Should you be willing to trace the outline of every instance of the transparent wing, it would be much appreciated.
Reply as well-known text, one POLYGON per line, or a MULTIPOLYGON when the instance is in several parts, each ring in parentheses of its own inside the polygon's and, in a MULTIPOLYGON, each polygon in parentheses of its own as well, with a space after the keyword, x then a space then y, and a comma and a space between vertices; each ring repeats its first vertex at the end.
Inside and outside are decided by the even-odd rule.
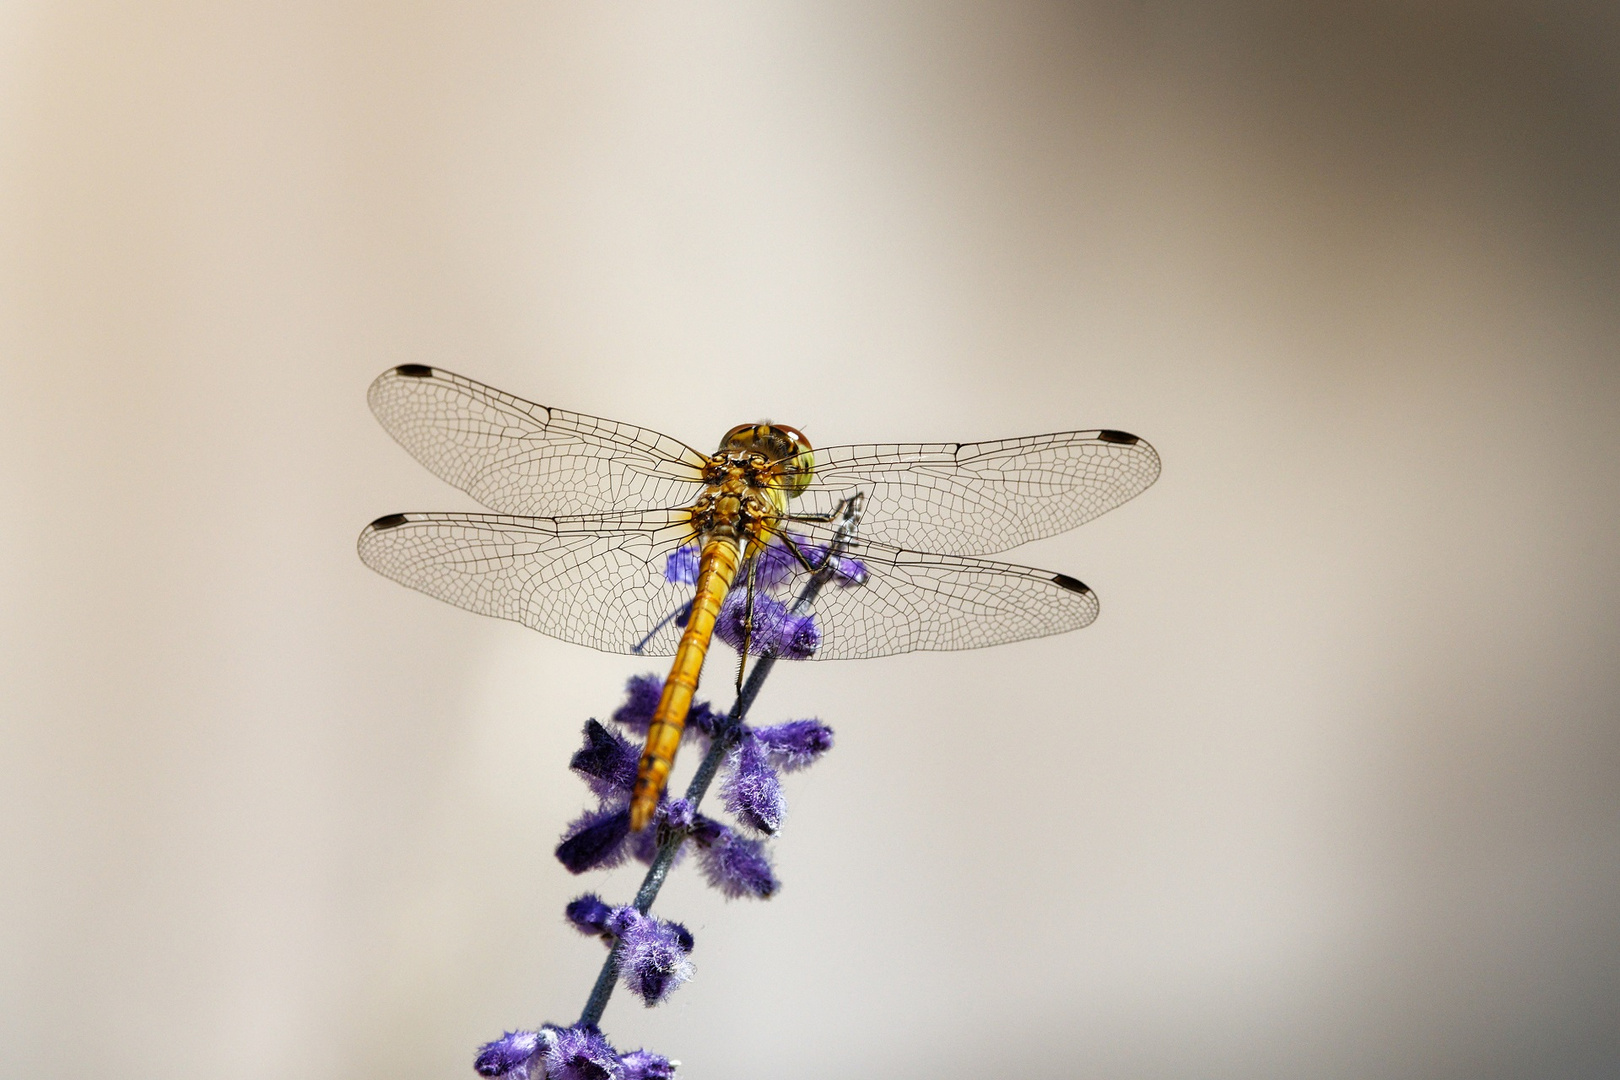
MULTIPOLYGON (((751 652, 773 651, 792 658, 841 659, 877 657, 907 652, 971 649, 1080 629, 1095 620, 1099 610, 1095 594, 1081 582, 1054 572, 974 558, 924 553, 864 542, 853 544, 838 564, 838 571, 818 593, 811 607, 813 626, 808 629, 786 613, 807 582, 810 572, 775 541, 752 561, 755 586, 751 652)), ((736 649, 740 645, 745 608, 746 566, 724 607, 716 634, 736 649)), ((796 542, 811 564, 819 565, 827 549, 811 537, 800 535, 796 542)), ((692 564, 696 559, 688 550, 675 557, 692 564)))
POLYGON ((693 537, 684 510, 671 510, 560 518, 538 518, 485 514, 416 513, 388 515, 365 527, 358 540, 358 553, 367 566, 396 581, 467 610, 522 623, 549 636, 611 652, 671 655, 682 629, 667 617, 691 601, 693 588, 665 580, 665 556, 693 537))
POLYGON ((705 456, 676 440, 647 429, 536 405, 447 371, 422 365, 403 365, 381 374, 367 391, 370 406, 386 430, 428 469, 494 510, 508 514, 553 517, 686 505, 697 499, 705 456))
POLYGON ((815 474, 804 493, 790 505, 790 514, 828 514, 858 490, 867 494, 859 532, 863 539, 897 547, 960 555, 989 554, 1073 528, 1127 501, 1151 485, 1159 474, 1160 460, 1151 445, 1131 434, 1095 429, 965 444, 902 444, 843 446, 816 450, 815 474))

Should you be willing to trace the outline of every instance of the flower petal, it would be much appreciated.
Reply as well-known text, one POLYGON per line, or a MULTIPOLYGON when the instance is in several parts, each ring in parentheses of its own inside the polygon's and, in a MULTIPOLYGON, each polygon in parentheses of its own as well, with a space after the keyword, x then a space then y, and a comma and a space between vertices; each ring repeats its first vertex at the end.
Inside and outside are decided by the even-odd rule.
POLYGON ((571 873, 578 874, 594 868, 615 866, 626 856, 625 841, 629 834, 629 808, 623 804, 609 803, 594 811, 588 811, 572 822, 554 853, 571 873))

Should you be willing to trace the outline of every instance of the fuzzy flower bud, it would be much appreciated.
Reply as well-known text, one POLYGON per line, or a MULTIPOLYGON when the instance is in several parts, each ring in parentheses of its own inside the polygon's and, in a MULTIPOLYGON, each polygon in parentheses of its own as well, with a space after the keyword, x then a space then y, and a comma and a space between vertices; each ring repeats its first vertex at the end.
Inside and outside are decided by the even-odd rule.
MULTIPOLYGON (((632 677, 626 687, 627 699, 612 716, 613 721, 636 735, 645 737, 662 694, 664 682, 661 678, 651 674, 632 677)), ((705 702, 694 702, 686 718, 686 738, 711 735, 718 721, 724 719, 724 714, 717 713, 705 702)))
POLYGON ((671 829, 684 829, 692 827, 695 817, 695 811, 691 802, 684 798, 677 798, 666 803, 661 808, 664 823, 671 829))
POLYGON ((539 1056, 555 1036, 549 1028, 538 1032, 532 1031, 508 1032, 501 1038, 484 1045, 475 1059, 474 1067, 476 1072, 485 1077, 503 1077, 507 1080, 541 1080, 545 1073, 539 1066, 539 1056))
POLYGON ((672 1080, 675 1075, 675 1063, 663 1056, 643 1050, 638 1050, 622 1055, 621 1060, 624 1071, 620 1080, 672 1080))
POLYGON ((666 922, 644 914, 633 907, 625 906, 614 910, 609 926, 620 938, 619 971, 624 984, 650 1007, 663 1001, 680 985, 692 978, 693 966, 688 956, 695 943, 689 931, 679 923, 666 922))
POLYGON ((593 718, 586 723, 584 730, 584 746, 574 754, 569 767, 586 778, 595 793, 605 799, 628 793, 632 790, 639 760, 639 751, 622 737, 610 731, 593 718))
POLYGON ((556 857, 572 873, 579 874, 591 869, 612 867, 622 861, 626 854, 625 841, 629 834, 629 809, 621 803, 611 803, 583 814, 570 824, 555 852, 556 857))
POLYGON ((819 721, 806 719, 755 729, 754 733, 765 750, 771 763, 785 771, 794 771, 812 764, 833 745, 833 730, 819 721))
POLYGON ((598 936, 609 936, 614 932, 609 928, 614 909, 593 893, 587 893, 569 903, 564 911, 571 924, 583 934, 598 936))
POLYGON ((546 1080, 623 1080, 623 1068, 619 1055, 595 1027, 571 1027, 553 1030, 556 1036, 540 1056, 544 1064, 546 1080))
POLYGON ((626 686, 626 701, 613 715, 614 722, 623 726, 633 732, 645 736, 662 692, 663 681, 651 674, 631 677, 626 686))
POLYGON ((699 575, 700 563, 700 549, 695 545, 689 545, 672 552, 667 556, 664 574, 666 581, 672 584, 695 584, 699 575))
POLYGON ((727 776, 721 787, 721 796, 724 804, 746 827, 773 836, 780 827, 785 810, 785 801, 778 776, 767 760, 766 750, 753 732, 747 732, 727 758, 727 776))
POLYGON ((740 836, 722 824, 701 817, 693 835, 700 843, 700 864, 707 881, 729 898, 748 896, 763 899, 773 895, 779 886, 761 841, 740 836))
POLYGON ((769 596, 756 594, 753 600, 751 631, 745 633, 750 614, 746 594, 741 591, 732 591, 723 602, 714 634, 740 653, 746 636, 749 654, 777 656, 786 659, 802 660, 813 656, 820 645, 820 632, 813 615, 794 613, 779 601, 769 596))

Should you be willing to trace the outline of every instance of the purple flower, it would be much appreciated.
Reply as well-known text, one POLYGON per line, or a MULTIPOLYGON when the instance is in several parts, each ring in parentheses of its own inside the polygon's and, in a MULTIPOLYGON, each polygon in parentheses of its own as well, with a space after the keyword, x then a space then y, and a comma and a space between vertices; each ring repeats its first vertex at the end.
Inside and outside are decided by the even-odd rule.
POLYGON ((640 755, 635 747, 622 737, 608 730, 592 718, 586 724, 584 730, 585 746, 574 754, 570 762, 570 768, 584 776, 596 794, 605 800, 632 791, 640 755))
POLYGON ((642 1050, 638 1050, 622 1055, 621 1061, 624 1071, 620 1080, 671 1080, 675 1075, 674 1063, 664 1056, 642 1050))
POLYGON ((587 893, 569 903, 565 910, 566 918, 582 933, 595 936, 610 936, 613 932, 609 927, 615 910, 593 893, 587 893))
POLYGON ((625 841, 629 834, 629 808, 621 803, 608 803, 594 811, 587 811, 570 824, 554 854, 571 873, 578 874, 590 869, 612 867, 621 862, 626 855, 625 841))
POLYGON ((771 763, 785 771, 794 771, 814 763, 823 754, 833 746, 833 729, 818 721, 806 719, 755 729, 754 733, 766 752, 771 763))
MULTIPOLYGON (((764 852, 762 841, 742 837, 720 824, 711 822, 715 827, 715 837, 701 847, 700 862, 707 880, 729 898, 748 896, 764 899, 774 894, 780 885, 764 852)), ((694 831, 694 838, 701 836, 694 831)))
POLYGON ((768 762, 766 750, 754 732, 746 732, 727 758, 728 775, 722 785, 721 794, 724 804, 743 824, 756 831, 774 835, 779 828, 785 811, 785 801, 778 776, 768 762))
MULTIPOLYGON (((869 573, 864 563, 857 559, 845 556, 839 556, 834 561, 832 582, 842 588, 866 584, 869 573)), ((811 566, 819 567, 823 566, 829 551, 828 546, 807 544, 802 538, 794 537, 811 566)))
MULTIPOLYGON (((775 589, 801 570, 804 565, 781 538, 776 538, 756 556, 755 571, 756 585, 767 590, 775 589)), ((838 556, 833 563, 833 582, 842 588, 865 584, 868 578, 868 569, 860 560, 845 556, 838 556)), ((820 568, 827 557, 829 549, 826 545, 812 544, 806 536, 790 532, 786 536, 798 549, 810 566, 820 568)), ((691 580, 695 583, 696 573, 694 569, 691 580)))
POLYGON ((717 842, 729 832, 726 826, 718 821, 700 813, 695 813, 691 827, 691 838, 701 845, 706 846, 717 842))
MULTIPOLYGON (((763 841, 742 830, 771 835, 779 829, 786 809, 778 771, 801 768, 817 760, 833 745, 832 729, 816 720, 799 720, 758 729, 734 721, 705 702, 693 703, 687 728, 710 743, 711 752, 726 751, 718 795, 740 824, 728 825, 704 815, 687 798, 661 798, 654 827, 630 836, 626 795, 633 786, 639 756, 633 743, 592 719, 584 726, 583 743, 569 763, 601 797, 601 804, 570 822, 555 853, 572 873, 617 865, 630 854, 651 863, 660 852, 660 840, 673 840, 672 860, 694 847, 705 879, 728 897, 770 898, 780 888, 763 841)), ((620 1056, 594 1025, 561 1028, 547 1025, 536 1032, 513 1032, 481 1048, 475 1065, 480 1074, 516 1080, 672 1080, 675 1066, 665 1057, 642 1050, 620 1056)), ((612 942, 612 974, 649 1006, 661 1003, 693 975, 693 935, 682 924, 653 917, 633 906, 611 907, 597 894, 587 892, 567 904, 566 918, 579 932, 612 942)), ((755 651, 801 657, 814 654, 820 634, 810 616, 795 617, 780 601, 768 596, 755 597, 755 651)), ((625 703, 614 713, 613 721, 633 732, 646 732, 664 690, 659 678, 647 674, 628 680, 625 703)), ((741 596, 733 594, 722 609, 716 634, 736 636, 742 619, 741 596)), ((599 1017, 602 1000, 594 996, 586 1016, 599 1017)))
MULTIPOLYGON (((757 588, 771 590, 787 581, 799 567, 798 561, 790 550, 779 540, 774 540, 755 556, 755 583, 757 588)), ((803 539, 795 535, 791 537, 796 543, 803 539)))
POLYGON ((651 674, 632 677, 626 686, 627 700, 613 715, 612 719, 617 723, 638 734, 645 736, 662 693, 663 680, 651 674))
POLYGON ((860 560, 847 557, 839 557, 836 562, 834 582, 838 587, 845 588, 866 584, 869 577, 869 572, 865 564, 860 560))
MULTIPOLYGON (((632 677, 627 684, 627 700, 612 716, 613 721, 640 736, 645 736, 662 695, 663 679, 651 674, 632 677)), ((696 735, 709 736, 725 714, 715 712, 706 702, 694 702, 686 718, 686 730, 688 738, 696 735)))
POLYGON ((595 1027, 558 1028, 548 1025, 536 1032, 524 1031, 512 1032, 482 1047, 475 1063, 475 1069, 480 1075, 508 1080, 671 1080, 675 1075, 674 1063, 664 1056, 643 1049, 620 1055, 595 1027))
MULTIPOLYGON (((694 819, 691 804, 683 798, 661 802, 654 821, 658 825, 677 830, 691 828, 694 819)), ((659 850, 663 829, 655 827, 645 829, 631 837, 628 848, 630 856, 645 864, 650 864, 659 850)), ((687 853, 684 846, 676 851, 671 867, 680 865, 687 853)))
MULTIPOLYGON (((659 849, 658 828, 647 828, 631 836, 628 846, 628 852, 631 857, 644 864, 650 865, 656 856, 659 849)), ((682 853, 677 853, 677 860, 682 853)))
POLYGON ((664 823, 671 829, 685 829, 692 826, 695 816, 695 809, 690 801, 684 798, 669 800, 661 809, 664 823))
POLYGON ((555 1030, 555 1037, 541 1055, 546 1071, 546 1080, 622 1080, 623 1071, 619 1055, 595 1027, 571 1027, 555 1030))
POLYGON ((693 936, 683 924, 650 917, 631 905, 611 908, 594 894, 586 894, 571 902, 566 910, 570 922, 583 933, 619 939, 617 958, 618 971, 626 986, 643 999, 649 1007, 660 1002, 693 975, 693 968, 688 956, 696 945, 693 936))
POLYGON ((690 734, 694 732, 705 738, 711 737, 721 722, 725 720, 726 714, 715 710, 706 702, 694 702, 686 719, 686 732, 690 734))
POLYGON ((650 1007, 663 1001, 680 985, 691 978, 694 968, 688 956, 695 942, 689 931, 678 923, 663 921, 644 914, 633 907, 626 906, 614 910, 609 924, 620 940, 619 973, 627 988, 638 995, 650 1007))
MULTIPOLYGON (((771 655, 791 659, 809 659, 820 646, 820 632, 812 614, 796 614, 773 597, 756 593, 753 600, 752 633, 748 635, 749 652, 754 655, 771 655)), ((748 616, 748 604, 745 590, 736 590, 728 594, 722 605, 715 632, 718 637, 740 653, 743 648, 744 624, 748 616)))
POLYGON ((548 1030, 539 1032, 529 1031, 507 1032, 503 1037, 484 1045, 475 1059, 474 1068, 480 1075, 488 1077, 505 1077, 509 1080, 530 1080, 532 1067, 538 1063, 537 1057, 555 1036, 548 1030))
POLYGON ((700 567, 700 550, 698 546, 693 545, 680 548, 670 553, 666 560, 664 575, 666 580, 673 584, 696 584, 700 567))

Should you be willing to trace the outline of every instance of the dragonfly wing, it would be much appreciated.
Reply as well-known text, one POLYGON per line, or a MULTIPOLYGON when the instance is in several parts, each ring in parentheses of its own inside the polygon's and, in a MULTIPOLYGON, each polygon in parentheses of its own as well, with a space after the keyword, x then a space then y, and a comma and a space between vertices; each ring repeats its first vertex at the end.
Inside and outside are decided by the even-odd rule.
POLYGON ((856 492, 866 493, 859 536, 896 547, 962 555, 993 553, 1073 528, 1131 499, 1156 481, 1161 467, 1153 446, 1135 436, 1116 431, 1092 430, 965 444, 860 445, 817 449, 814 477, 790 510, 795 514, 829 514, 856 492))
POLYGON ((385 429, 428 469, 494 510, 508 514, 553 517, 686 505, 697 499, 705 456, 675 439, 642 428, 537 405, 444 370, 423 365, 403 365, 379 375, 368 391, 368 402, 385 429))
POLYGON ((389 515, 368 525, 357 540, 360 557, 370 568, 402 584, 471 611, 516 621, 553 637, 615 653, 673 654, 682 629, 666 617, 692 599, 692 586, 670 583, 664 576, 665 556, 692 537, 685 510, 667 510, 562 518, 539 518, 486 514, 415 513, 389 515))
MULTIPOLYGON (((1095 594, 1080 581, 1049 571, 969 557, 918 552, 863 541, 852 545, 842 564, 846 576, 835 576, 820 590, 812 606, 820 641, 814 659, 868 658, 914 651, 944 651, 976 648, 1081 629, 1096 619, 1099 607, 1095 594)), ((789 573, 778 575, 771 590, 780 604, 791 604, 809 575, 796 561, 789 573)), ((806 554, 818 563, 824 550, 812 548, 806 554)))

